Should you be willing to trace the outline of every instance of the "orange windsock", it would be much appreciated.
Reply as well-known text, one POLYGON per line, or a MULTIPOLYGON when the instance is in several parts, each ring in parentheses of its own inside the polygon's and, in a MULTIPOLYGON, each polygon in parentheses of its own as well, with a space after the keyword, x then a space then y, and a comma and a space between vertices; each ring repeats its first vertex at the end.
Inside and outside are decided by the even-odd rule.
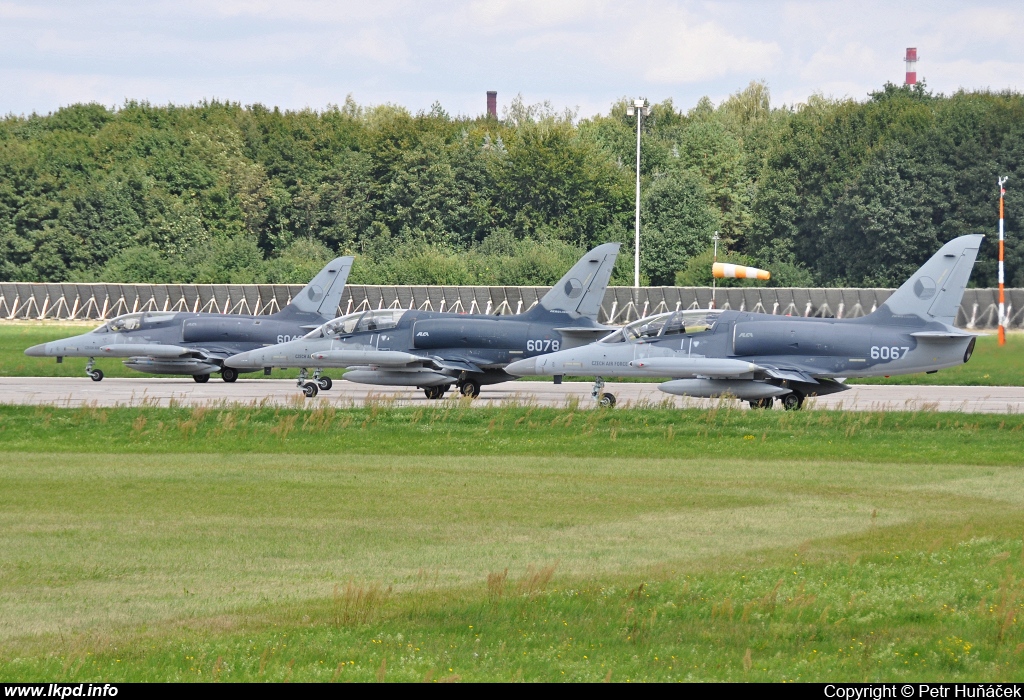
POLYGON ((725 263, 716 263, 713 264, 713 276, 716 278, 728 278, 747 279, 770 280, 770 272, 757 268, 725 263))

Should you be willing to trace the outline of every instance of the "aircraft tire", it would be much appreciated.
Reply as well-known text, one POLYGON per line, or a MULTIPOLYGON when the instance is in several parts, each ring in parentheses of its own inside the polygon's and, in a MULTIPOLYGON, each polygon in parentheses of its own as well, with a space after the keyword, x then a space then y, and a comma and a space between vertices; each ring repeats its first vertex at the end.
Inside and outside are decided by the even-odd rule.
POLYGON ((327 391, 331 389, 333 385, 333 383, 330 377, 321 377, 317 380, 318 388, 323 391, 327 391))
POLYGON ((197 383, 206 383, 209 381, 210 375, 208 374, 193 374, 193 380, 197 383))
POLYGON ((232 383, 236 381, 238 377, 238 372, 236 369, 228 367, 224 367, 221 371, 222 380, 227 383, 232 383))
POLYGON ((460 392, 463 397, 476 398, 480 393, 480 385, 475 381, 470 379, 463 382, 459 387, 460 392))
POLYGON ((96 369, 89 372, 89 376, 93 381, 97 382, 101 381, 104 377, 104 373, 100 369, 96 369))
POLYGON ((804 396, 798 392, 792 392, 782 397, 783 408, 788 411, 793 410, 799 410, 802 406, 804 396))
POLYGON ((616 403, 616 399, 614 395, 610 393, 603 393, 599 400, 599 405, 603 408, 613 408, 616 403))
POLYGON ((302 385, 302 392, 306 398, 313 398, 317 395, 319 390, 317 384, 314 382, 308 382, 302 385))
POLYGON ((770 409, 773 407, 774 399, 772 398, 761 398, 763 399, 753 400, 749 402, 751 409, 770 409))
POLYGON ((431 386, 433 387, 424 387, 424 393, 427 399, 434 400, 442 398, 445 392, 444 387, 431 386))

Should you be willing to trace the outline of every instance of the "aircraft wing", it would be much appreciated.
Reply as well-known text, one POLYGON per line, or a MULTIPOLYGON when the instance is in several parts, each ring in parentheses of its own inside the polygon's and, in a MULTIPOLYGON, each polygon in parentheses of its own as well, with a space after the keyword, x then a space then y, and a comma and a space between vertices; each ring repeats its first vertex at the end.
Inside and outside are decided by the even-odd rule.
POLYGON ((804 383, 817 384, 819 381, 803 370, 792 368, 779 368, 768 366, 762 366, 761 368, 768 376, 778 379, 804 383))
POLYGON ((441 369, 482 373, 483 371, 480 367, 475 364, 468 361, 460 360, 449 360, 441 358, 431 358, 432 364, 441 369))
POLYGON ((934 331, 920 331, 909 334, 913 337, 924 340, 945 340, 960 339, 978 336, 975 334, 960 332, 934 331))
POLYGON ((598 326, 594 327, 563 327, 552 329, 564 335, 584 337, 602 337, 622 328, 613 326, 598 326))
POLYGON ((568 349, 585 345, 596 341, 619 329, 618 327, 606 326, 599 326, 595 327, 563 327, 553 329, 562 335, 563 339, 563 349, 568 349))

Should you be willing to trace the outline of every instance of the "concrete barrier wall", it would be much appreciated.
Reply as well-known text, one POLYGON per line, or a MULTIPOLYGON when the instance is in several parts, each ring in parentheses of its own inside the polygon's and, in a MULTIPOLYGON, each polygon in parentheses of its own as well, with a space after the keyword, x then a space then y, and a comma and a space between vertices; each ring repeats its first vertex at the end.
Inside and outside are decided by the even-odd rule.
MULTIPOLYGON (((280 310, 303 285, 181 285, 0 283, 0 319, 100 320, 135 311, 192 311, 218 313, 271 314, 280 310)), ((392 286, 347 285, 339 307, 338 315, 367 309, 410 308, 460 313, 519 314, 537 303, 549 287, 392 286)), ((748 287, 719 289, 716 294, 716 307, 783 315, 851 318, 869 314, 895 290, 888 289, 824 288, 772 288, 748 287)), ((598 319, 605 324, 622 324, 650 314, 668 310, 709 307, 713 301, 711 288, 671 287, 609 287, 598 319)), ((956 323, 965 328, 995 328, 998 324, 997 289, 970 289, 965 292, 956 323)), ((1010 328, 1024 328, 1024 289, 1009 289, 1006 301, 1010 328)))

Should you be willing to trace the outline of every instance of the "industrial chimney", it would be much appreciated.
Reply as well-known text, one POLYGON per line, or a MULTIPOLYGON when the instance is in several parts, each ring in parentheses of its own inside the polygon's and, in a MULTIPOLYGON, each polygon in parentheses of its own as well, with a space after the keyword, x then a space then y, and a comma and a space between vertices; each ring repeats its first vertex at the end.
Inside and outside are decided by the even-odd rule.
POLYGON ((497 119, 497 91, 487 91, 487 111, 488 117, 497 119))
POLYGON ((916 74, 917 48, 907 48, 905 57, 906 67, 906 74, 905 85, 911 86, 916 84, 917 80, 916 74))

